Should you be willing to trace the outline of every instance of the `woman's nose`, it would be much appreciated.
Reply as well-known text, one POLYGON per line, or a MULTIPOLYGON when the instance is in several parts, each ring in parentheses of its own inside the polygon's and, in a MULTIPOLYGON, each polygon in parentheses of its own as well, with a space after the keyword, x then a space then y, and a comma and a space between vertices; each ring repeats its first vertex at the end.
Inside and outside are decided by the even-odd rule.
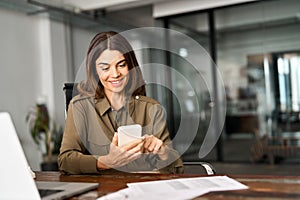
POLYGON ((120 73, 118 69, 116 68, 118 67, 112 67, 111 74, 112 77, 116 77, 120 76, 120 73))

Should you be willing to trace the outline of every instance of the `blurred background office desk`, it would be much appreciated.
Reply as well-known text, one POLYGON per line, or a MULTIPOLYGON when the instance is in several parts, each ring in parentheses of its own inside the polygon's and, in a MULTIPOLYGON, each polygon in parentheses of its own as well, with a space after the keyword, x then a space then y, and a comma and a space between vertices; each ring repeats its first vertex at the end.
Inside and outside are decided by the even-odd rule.
MULTIPOLYGON (((230 177, 248 186, 250 188, 246 190, 226 191, 209 193, 195 199, 233 199, 231 200, 240 199, 254 199, 252 198, 261 199, 300 199, 300 176, 289 176, 243 175, 227 175, 230 177)), ((190 174, 178 174, 174 175, 164 174, 128 174, 106 175, 62 175, 58 172, 36 172, 36 180, 41 181, 54 181, 77 182, 90 182, 99 183, 98 189, 79 196, 79 198, 75 197, 71 199, 96 199, 96 198, 121 189, 126 188, 126 183, 147 181, 162 180, 181 178, 196 177, 202 176, 204 175, 190 174)))

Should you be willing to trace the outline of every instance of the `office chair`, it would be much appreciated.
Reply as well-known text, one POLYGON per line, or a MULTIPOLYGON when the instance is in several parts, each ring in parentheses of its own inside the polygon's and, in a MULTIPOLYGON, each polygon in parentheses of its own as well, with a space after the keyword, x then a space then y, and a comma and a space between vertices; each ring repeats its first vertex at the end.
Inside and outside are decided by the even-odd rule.
MULTIPOLYGON (((65 117, 67 112, 69 104, 72 98, 78 94, 77 85, 79 83, 64 83, 63 91, 65 92, 65 117)), ((207 175, 214 175, 216 174, 216 170, 215 169, 210 163, 204 162, 184 162, 184 165, 198 165, 202 166, 202 167, 207 175)))
POLYGON ((65 94, 65 117, 68 109, 68 107, 70 102, 72 98, 78 94, 77 85, 77 83, 64 83, 63 90, 65 94))
POLYGON ((216 173, 216 171, 214 167, 210 163, 206 162, 201 162, 203 161, 196 162, 184 161, 183 163, 185 167, 185 172, 188 173, 195 173, 199 174, 206 173, 208 175, 215 175, 216 173), (196 166, 201 166, 201 168, 200 168, 196 166))

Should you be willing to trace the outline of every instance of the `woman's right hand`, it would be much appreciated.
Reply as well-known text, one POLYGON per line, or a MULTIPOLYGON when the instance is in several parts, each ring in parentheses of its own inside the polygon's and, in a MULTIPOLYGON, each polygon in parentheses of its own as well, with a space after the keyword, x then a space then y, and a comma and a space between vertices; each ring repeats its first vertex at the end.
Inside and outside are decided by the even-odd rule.
POLYGON ((110 145, 110 149, 109 154, 108 154, 104 156, 99 156, 97 162, 97 168, 101 170, 105 169, 122 167, 123 166, 141 157, 142 153, 143 153, 144 139, 138 139, 125 145, 119 147, 118 144, 118 137, 117 133, 115 133, 111 143, 110 145))

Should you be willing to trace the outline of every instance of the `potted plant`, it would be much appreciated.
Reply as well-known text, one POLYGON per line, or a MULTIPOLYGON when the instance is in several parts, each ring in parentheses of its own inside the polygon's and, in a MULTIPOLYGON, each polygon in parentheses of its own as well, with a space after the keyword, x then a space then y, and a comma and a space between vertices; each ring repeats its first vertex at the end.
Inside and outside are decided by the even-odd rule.
POLYGON ((39 147, 42 152, 43 156, 43 162, 41 165, 42 171, 57 171, 58 169, 56 160, 56 156, 58 155, 62 137, 63 131, 61 127, 58 129, 54 121, 52 123, 50 118, 47 106, 45 103, 36 103, 33 109, 29 111, 26 117, 26 121, 28 122, 31 135, 34 141, 39 147))

